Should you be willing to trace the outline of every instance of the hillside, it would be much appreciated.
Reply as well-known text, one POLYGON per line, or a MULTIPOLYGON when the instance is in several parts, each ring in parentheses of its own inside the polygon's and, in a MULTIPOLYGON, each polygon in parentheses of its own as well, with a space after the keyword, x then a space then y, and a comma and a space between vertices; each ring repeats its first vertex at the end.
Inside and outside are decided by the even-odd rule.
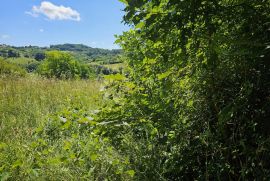
POLYGON ((44 54, 46 51, 57 50, 63 51, 67 51, 74 55, 74 57, 78 60, 86 63, 95 62, 111 63, 115 63, 118 62, 117 57, 121 52, 122 51, 118 49, 108 50, 109 49, 94 48, 81 44, 60 44, 58 45, 52 45, 49 47, 27 46, 18 47, 6 45, 0 45, 0 57, 9 58, 19 58, 17 57, 26 58, 30 58, 35 59, 39 61, 44 59, 44 54))

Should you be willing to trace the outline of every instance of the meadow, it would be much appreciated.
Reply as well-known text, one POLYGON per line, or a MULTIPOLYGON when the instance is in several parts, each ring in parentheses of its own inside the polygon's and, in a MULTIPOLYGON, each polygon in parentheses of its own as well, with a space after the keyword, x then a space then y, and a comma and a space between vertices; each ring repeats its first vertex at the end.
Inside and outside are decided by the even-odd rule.
MULTIPOLYGON (((37 139, 33 136, 35 133, 35 129, 41 127, 47 123, 50 116, 55 115, 69 107, 74 105, 79 106, 81 110, 91 110, 96 109, 101 102, 99 96, 100 82, 93 80, 66 80, 44 79, 35 75, 28 75, 25 77, 1 77, 0 80, 0 160, 0 180, 16 180, 20 178, 25 179, 29 179, 40 178, 52 180, 57 178, 56 172, 49 172, 52 173, 50 178, 44 174, 40 175, 35 171, 33 164, 33 159, 37 159, 32 155, 39 152, 32 147, 37 139)), ((71 178, 67 174, 65 178, 71 178)), ((49 168, 49 163, 45 165, 49 168)))
POLYGON ((85 108, 92 109, 96 108, 99 104, 98 94, 99 94, 100 83, 93 80, 71 80, 69 81, 65 80, 45 79, 34 76, 23 78, 0 78, 0 102, 1 100, 0 109, 0 141, 3 142, 10 143, 19 142, 27 140, 31 137, 34 128, 38 127, 45 120, 47 116, 57 112, 67 107, 70 102, 74 101, 84 106, 85 108))

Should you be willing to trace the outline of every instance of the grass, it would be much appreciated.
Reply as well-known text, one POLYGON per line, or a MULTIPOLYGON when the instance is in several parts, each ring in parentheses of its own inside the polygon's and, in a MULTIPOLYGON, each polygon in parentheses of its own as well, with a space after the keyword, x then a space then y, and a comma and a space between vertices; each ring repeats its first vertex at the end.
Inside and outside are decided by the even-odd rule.
POLYGON ((100 84, 99 82, 91 80, 75 80, 71 81, 53 80, 44 79, 33 76, 23 78, 0 78, 0 142, 10 143, 27 141, 31 136, 34 128, 38 127, 45 120, 47 116, 55 113, 65 108, 71 101, 75 101, 81 104, 87 109, 93 109, 99 105, 98 97, 100 84))
POLYGON ((123 63, 117 63, 115 64, 108 64, 104 65, 104 66, 113 70, 117 70, 125 68, 125 64, 123 63))
POLYGON ((95 130, 92 125, 96 125, 94 120, 85 114, 89 114, 100 105, 102 100, 99 91, 101 83, 93 80, 76 80, 68 81, 48 79, 44 79, 34 76, 28 76, 24 78, 17 78, 5 77, 0 78, 0 180, 88 180, 131 180, 135 172, 131 170, 130 163, 127 157, 114 148, 108 139, 95 134, 95 130))

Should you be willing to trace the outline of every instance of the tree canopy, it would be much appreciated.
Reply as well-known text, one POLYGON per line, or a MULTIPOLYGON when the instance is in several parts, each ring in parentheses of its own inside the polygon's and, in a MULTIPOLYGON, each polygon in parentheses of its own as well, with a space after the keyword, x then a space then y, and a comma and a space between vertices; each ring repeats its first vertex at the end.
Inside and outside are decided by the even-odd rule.
POLYGON ((68 53, 57 51, 51 51, 46 53, 46 58, 43 64, 39 66, 38 73, 40 74, 47 77, 51 78, 56 77, 54 78, 66 79, 87 78, 90 76, 90 70, 86 65, 82 64, 77 61, 68 53))

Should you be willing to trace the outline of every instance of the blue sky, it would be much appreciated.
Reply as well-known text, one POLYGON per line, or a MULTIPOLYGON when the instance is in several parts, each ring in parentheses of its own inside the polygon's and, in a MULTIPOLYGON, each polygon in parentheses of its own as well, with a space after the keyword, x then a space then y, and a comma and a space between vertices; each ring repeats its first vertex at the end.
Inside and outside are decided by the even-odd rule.
POLYGON ((0 44, 5 44, 17 46, 33 45, 44 46, 48 46, 53 44, 72 43, 82 43, 94 47, 107 48, 109 49, 118 48, 118 46, 113 44, 115 40, 114 35, 117 34, 121 34, 129 28, 121 23, 123 14, 122 10, 125 6, 117 0, 1 0, 0 13, 0 44))

